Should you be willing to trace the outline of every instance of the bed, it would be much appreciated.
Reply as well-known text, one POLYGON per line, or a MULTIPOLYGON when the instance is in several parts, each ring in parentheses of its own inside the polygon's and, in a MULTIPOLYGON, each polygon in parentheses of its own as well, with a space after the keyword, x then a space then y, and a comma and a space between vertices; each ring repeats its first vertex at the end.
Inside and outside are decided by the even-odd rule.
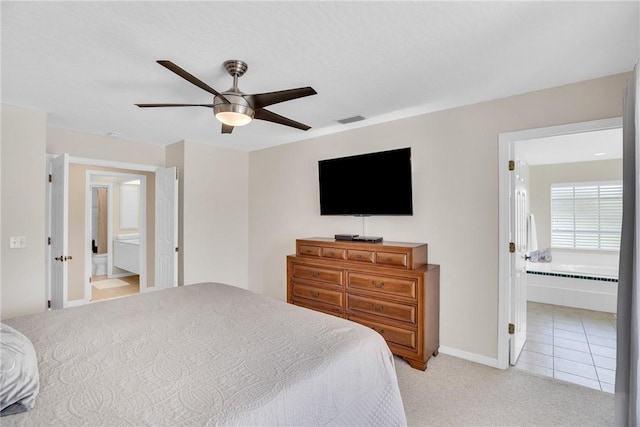
POLYGON ((1 425, 137 425, 240 425, 244 426, 293 425, 379 425, 384 426, 407 425, 396 376, 393 357, 382 337, 374 331, 353 322, 295 306, 239 288, 217 283, 200 283, 77 307, 10 319, 2 322, 29 337, 37 354, 40 385, 34 409, 0 418, 1 425))

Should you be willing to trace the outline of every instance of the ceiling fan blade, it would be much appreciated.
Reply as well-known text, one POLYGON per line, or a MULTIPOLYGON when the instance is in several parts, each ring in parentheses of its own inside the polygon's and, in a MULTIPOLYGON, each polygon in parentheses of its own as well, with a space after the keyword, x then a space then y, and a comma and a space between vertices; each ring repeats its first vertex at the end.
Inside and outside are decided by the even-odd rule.
POLYGON ((245 95, 255 110, 261 108, 274 104, 312 95, 317 94, 317 93, 312 87, 303 87, 301 88, 291 89, 273 92, 249 95, 245 95))
POLYGON ((224 134, 231 134, 234 128, 234 126, 228 125, 223 123, 221 133, 224 134))
POLYGON ((185 70, 170 61, 166 60, 158 60, 157 63, 168 69, 191 83, 212 94, 221 98, 227 103, 230 103, 226 98, 214 89, 185 70))
POLYGON ((166 104, 134 104, 137 106, 141 108, 160 107, 186 107, 195 106, 213 108, 213 104, 168 104, 164 103, 166 104))
POLYGON ((255 111, 255 117, 253 118, 257 119, 272 122, 283 125, 292 127, 306 131, 312 127, 308 126, 285 117, 264 109, 259 109, 255 111))

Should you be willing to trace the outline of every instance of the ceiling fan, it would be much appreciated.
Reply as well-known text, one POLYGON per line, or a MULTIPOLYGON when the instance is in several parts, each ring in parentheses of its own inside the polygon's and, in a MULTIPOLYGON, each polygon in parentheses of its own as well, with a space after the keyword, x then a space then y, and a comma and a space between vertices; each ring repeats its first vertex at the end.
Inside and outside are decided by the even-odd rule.
POLYGON ((248 66, 245 62, 238 60, 227 60, 223 64, 228 73, 233 77, 233 86, 226 91, 220 93, 185 70, 168 60, 158 60, 157 63, 202 89, 214 95, 213 104, 134 104, 141 108, 158 107, 187 107, 194 106, 212 108, 215 116, 222 124, 222 134, 230 134, 236 126, 241 126, 249 123, 254 119, 263 120, 307 131, 311 127, 277 114, 264 108, 271 105, 307 96, 318 94, 312 87, 304 87, 258 94, 245 94, 238 89, 238 79, 247 71, 248 66))

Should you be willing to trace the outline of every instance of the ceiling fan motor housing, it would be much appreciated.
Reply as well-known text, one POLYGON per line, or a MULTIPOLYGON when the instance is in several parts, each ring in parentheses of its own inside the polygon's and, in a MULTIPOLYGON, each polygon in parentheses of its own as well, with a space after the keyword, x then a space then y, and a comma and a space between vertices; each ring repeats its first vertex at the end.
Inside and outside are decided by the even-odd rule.
POLYGON ((220 113, 234 113, 241 114, 254 118, 255 112, 254 110, 245 98, 239 93, 228 91, 221 94, 230 102, 227 103, 221 98, 217 96, 214 97, 214 108, 213 106, 214 115, 218 115, 220 113))

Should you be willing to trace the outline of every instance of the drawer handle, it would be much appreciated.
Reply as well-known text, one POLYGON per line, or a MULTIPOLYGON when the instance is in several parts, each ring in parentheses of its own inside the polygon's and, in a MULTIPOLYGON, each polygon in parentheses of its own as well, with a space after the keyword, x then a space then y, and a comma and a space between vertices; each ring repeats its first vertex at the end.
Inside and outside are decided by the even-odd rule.
POLYGON ((330 256, 334 256, 334 252, 333 251, 329 251, 331 252, 328 252, 329 257, 330 256))
POLYGON ((387 257, 386 260, 386 261, 391 262, 392 260, 392 258, 391 257, 387 257))
POLYGON ((316 278, 320 276, 320 273, 318 272, 311 271, 309 272, 311 276, 312 277, 316 278))
POLYGON ((374 281, 376 280, 371 280, 372 285, 377 288, 381 288, 385 286, 384 285, 385 283, 383 281, 379 282, 374 281))
POLYGON ((315 298, 318 298, 320 295, 320 293, 316 291, 310 291, 311 296, 315 298))
POLYGON ((381 334, 384 334, 385 332, 385 330, 381 328, 382 329, 378 330, 374 327, 373 326, 370 328, 377 332, 381 334))
POLYGON ((362 257, 363 256, 359 254, 357 255, 356 256, 357 259, 361 259, 362 257))
POLYGON ((378 306, 377 307, 375 303, 372 303, 371 306, 371 308, 375 311, 379 313, 383 312, 384 308, 384 306, 382 304, 378 306))

